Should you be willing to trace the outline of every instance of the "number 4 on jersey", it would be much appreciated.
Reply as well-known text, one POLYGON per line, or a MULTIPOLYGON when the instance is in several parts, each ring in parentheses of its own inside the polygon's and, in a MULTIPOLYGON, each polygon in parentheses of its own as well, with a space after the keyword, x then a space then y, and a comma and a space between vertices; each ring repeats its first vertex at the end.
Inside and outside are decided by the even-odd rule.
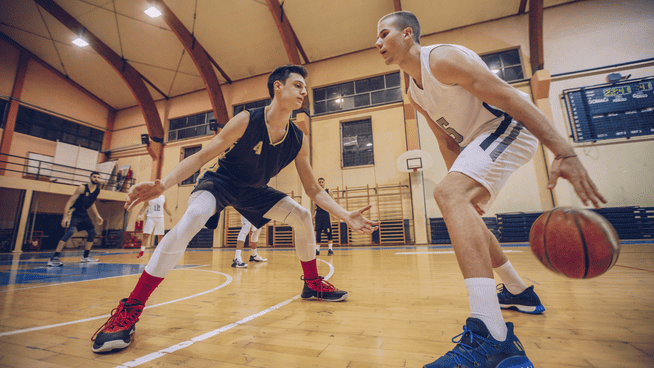
POLYGON ((253 149, 257 155, 260 155, 261 153, 263 143, 261 140, 253 149))

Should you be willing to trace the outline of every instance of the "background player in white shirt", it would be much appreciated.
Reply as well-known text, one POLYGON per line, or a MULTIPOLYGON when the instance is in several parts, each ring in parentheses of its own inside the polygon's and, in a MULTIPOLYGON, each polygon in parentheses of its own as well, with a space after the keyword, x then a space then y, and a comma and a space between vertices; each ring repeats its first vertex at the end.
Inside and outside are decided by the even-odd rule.
POLYGON ((232 267, 237 268, 245 268, 249 266, 242 261, 241 254, 246 239, 249 233, 250 234, 249 245, 252 251, 248 262, 264 262, 268 261, 257 253, 257 243, 261 232, 261 228, 256 228, 243 216, 241 216, 242 227, 237 238, 237 248, 235 257, 232 264, 232 267))
POLYGON ((164 234, 165 227, 164 220, 164 211, 168 214, 170 222, 172 223, 172 215, 166 204, 165 196, 163 194, 153 200, 149 200, 147 204, 144 204, 138 216, 139 221, 143 221, 143 216, 147 216, 143 229, 143 239, 141 249, 137 258, 141 258, 144 254, 145 249, 149 247, 150 237, 153 233, 156 237, 164 234))

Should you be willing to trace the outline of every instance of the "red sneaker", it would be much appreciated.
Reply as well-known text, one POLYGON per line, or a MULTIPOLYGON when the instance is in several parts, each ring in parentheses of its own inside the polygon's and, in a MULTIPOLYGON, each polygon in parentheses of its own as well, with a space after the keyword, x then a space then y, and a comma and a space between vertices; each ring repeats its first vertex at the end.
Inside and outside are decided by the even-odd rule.
POLYGON ((130 304, 127 303, 127 298, 121 300, 117 308, 112 311, 111 316, 95 333, 91 339, 94 343, 92 349, 93 352, 98 353, 109 352, 116 349, 123 349, 130 345, 132 341, 132 336, 135 331, 135 324, 139 321, 139 317, 143 310, 144 304, 138 302, 130 304))
POLYGON ((303 299, 308 300, 315 299, 336 302, 345 300, 348 296, 348 292, 339 290, 329 282, 325 281, 323 277, 319 277, 315 279, 305 279, 302 275, 301 279, 304 280, 304 287, 301 296, 303 299))

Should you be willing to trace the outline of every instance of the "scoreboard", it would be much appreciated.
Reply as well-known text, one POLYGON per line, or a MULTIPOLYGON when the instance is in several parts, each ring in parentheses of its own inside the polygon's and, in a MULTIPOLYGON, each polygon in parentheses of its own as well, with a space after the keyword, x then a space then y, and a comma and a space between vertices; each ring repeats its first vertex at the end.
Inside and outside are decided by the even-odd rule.
POLYGON ((564 90, 563 95, 574 141, 579 142, 597 141, 606 139, 627 138, 646 135, 654 135, 654 76, 635 80, 570 89, 564 90))

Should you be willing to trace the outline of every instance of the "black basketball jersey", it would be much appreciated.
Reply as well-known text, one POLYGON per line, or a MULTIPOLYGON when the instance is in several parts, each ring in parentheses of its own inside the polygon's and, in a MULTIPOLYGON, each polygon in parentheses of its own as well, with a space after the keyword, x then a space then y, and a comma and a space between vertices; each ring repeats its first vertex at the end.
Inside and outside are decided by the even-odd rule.
POLYGON ((265 113, 265 108, 248 110, 250 116, 248 126, 242 137, 231 147, 224 154, 214 166, 203 174, 200 180, 214 176, 225 179, 238 186, 256 188, 265 186, 270 180, 295 159, 302 146, 304 134, 294 123, 289 120, 284 138, 274 145, 271 141, 266 122, 265 113))
POLYGON ((93 204, 99 194, 100 190, 99 186, 96 185, 96 190, 92 193, 90 192, 88 184, 84 184, 85 189, 84 192, 78 197, 73 205, 74 213, 83 216, 87 215, 87 211, 93 204))

